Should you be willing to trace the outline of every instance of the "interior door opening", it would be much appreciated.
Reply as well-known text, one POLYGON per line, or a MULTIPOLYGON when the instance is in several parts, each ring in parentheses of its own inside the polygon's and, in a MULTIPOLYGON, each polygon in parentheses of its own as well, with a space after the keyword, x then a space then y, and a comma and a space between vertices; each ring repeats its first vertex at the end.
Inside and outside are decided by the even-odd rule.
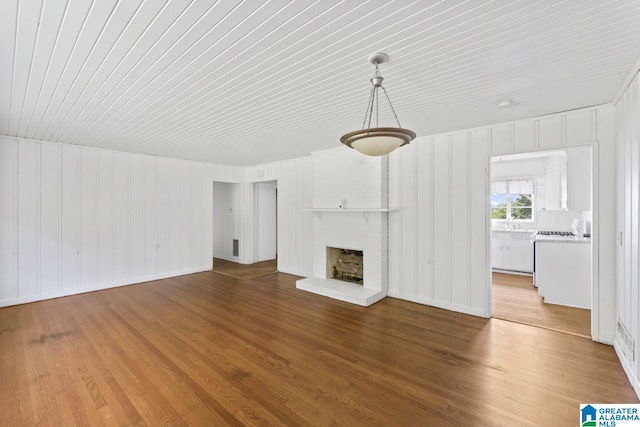
POLYGON ((277 181, 269 181, 265 182, 259 182, 254 184, 254 258, 255 262, 259 262, 273 260, 277 259, 277 251, 278 247, 277 234, 277 181))
POLYGON ((240 249, 241 219, 240 215, 241 197, 241 184, 237 183, 219 182, 213 182, 212 192, 214 193, 212 198, 213 202, 212 217, 213 221, 213 234, 212 238, 213 244, 213 267, 214 271, 216 267, 216 260, 223 260, 235 262, 240 262, 240 249))
POLYGON ((593 178, 592 145, 548 151, 540 151, 490 157, 490 190, 489 199, 491 290, 492 317, 591 338, 591 321, 597 301, 592 301, 594 246, 591 240, 591 229, 597 229, 595 222, 597 218, 593 213, 593 178))

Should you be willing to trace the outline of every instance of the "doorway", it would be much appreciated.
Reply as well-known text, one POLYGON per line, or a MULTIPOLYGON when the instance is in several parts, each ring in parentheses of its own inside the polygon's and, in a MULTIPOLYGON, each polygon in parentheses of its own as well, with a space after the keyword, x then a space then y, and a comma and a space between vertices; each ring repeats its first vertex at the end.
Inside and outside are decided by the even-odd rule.
POLYGON ((240 262, 240 250, 241 220, 240 214, 241 210, 241 184, 237 183, 221 182, 213 182, 212 192, 213 190, 213 207, 212 211, 213 225, 213 244, 214 270, 216 267, 216 260, 225 260, 235 262, 240 262))
POLYGON ((277 251, 278 245, 277 234, 277 181, 262 182, 254 183, 254 261, 259 262, 268 261, 277 259, 277 251))
POLYGON ((593 282, 592 253, 591 230, 595 228, 593 210, 593 146, 584 146, 548 151, 541 151, 491 157, 490 162, 490 249, 492 317, 591 338, 591 320, 595 301, 591 301, 593 282), (586 298, 577 298, 583 294, 586 298))

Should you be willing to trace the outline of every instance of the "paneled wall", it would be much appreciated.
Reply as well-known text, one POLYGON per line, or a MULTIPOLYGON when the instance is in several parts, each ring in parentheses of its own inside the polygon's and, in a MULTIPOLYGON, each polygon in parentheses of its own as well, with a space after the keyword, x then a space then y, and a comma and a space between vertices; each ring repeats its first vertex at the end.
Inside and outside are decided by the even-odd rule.
POLYGON ((303 276, 311 276, 312 270, 312 213, 301 210, 312 206, 312 161, 310 156, 291 160, 261 165, 245 168, 245 180, 243 194, 244 199, 243 206, 244 217, 243 226, 243 240, 240 245, 244 263, 254 263, 253 241, 254 237, 254 203, 253 199, 254 183, 268 181, 277 181, 278 198, 277 202, 278 242, 278 271, 303 276))
POLYGON ((617 226, 616 230, 618 239, 616 248, 617 262, 616 304, 617 308, 617 319, 629 333, 633 343, 625 339, 621 330, 617 329, 614 346, 636 391, 640 396, 640 358, 639 354, 640 336, 640 252, 639 248, 640 238, 640 210, 638 201, 640 197, 640 77, 636 76, 616 107, 617 147, 617 226))
POLYGON ((212 260, 212 181, 241 180, 241 169, 229 167, 69 145, 5 137, 0 137, 0 306, 4 306, 145 281, 210 269, 212 260))
POLYGON ((612 343, 615 328, 614 271, 614 194, 615 176, 614 109, 609 105, 446 134, 420 138, 389 156, 389 207, 401 210, 389 214, 389 295, 399 298, 481 316, 490 316, 489 221, 488 217, 489 159, 491 155, 527 152, 586 144, 594 144, 594 179, 598 188, 598 199, 594 201, 594 274, 598 279, 594 294, 599 303, 594 312, 597 321, 591 326, 594 339, 612 343))

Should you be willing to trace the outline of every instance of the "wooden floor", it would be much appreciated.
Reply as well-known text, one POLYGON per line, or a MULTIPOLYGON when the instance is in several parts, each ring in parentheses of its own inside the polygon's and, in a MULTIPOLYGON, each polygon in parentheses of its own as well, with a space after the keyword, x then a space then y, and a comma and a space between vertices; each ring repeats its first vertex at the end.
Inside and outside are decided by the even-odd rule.
POLYGON ((213 258, 213 272, 242 280, 254 279, 260 277, 277 272, 277 259, 250 264, 241 264, 226 260, 217 258, 213 258))
POLYGON ((235 425, 330 425, 367 426, 382 425, 503 426, 578 425, 580 402, 638 403, 612 348, 583 338, 496 319, 484 319, 388 298, 366 309, 295 289, 296 277, 280 273, 243 281, 208 272, 0 309, 0 426, 37 425, 191 425, 210 426, 235 425))
POLYGON ((591 311, 589 310, 544 303, 542 298, 538 295, 537 290, 532 283, 532 277, 501 273, 492 273, 492 314, 495 318, 527 324, 586 337, 590 337, 591 317, 591 311))

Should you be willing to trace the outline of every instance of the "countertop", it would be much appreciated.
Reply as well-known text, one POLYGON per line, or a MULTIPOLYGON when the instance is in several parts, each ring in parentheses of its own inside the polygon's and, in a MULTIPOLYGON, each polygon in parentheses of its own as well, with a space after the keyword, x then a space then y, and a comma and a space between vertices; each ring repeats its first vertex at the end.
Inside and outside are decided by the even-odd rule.
POLYGON ((591 237, 566 236, 559 236, 535 235, 535 242, 554 243, 564 243, 583 244, 587 244, 591 243, 591 237))

